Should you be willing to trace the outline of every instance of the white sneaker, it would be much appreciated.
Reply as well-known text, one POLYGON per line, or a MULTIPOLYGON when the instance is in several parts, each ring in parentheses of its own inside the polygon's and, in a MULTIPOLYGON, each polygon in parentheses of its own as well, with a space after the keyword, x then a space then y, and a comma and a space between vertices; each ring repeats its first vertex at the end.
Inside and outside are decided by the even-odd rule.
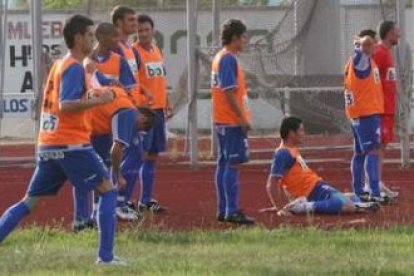
POLYGON ((312 202, 308 202, 306 197, 299 197, 294 200, 286 205, 283 209, 284 210, 290 213, 297 214, 307 213, 313 211, 313 204, 312 202))
POLYGON ((117 266, 127 266, 127 262, 116 256, 114 256, 114 257, 111 261, 105 262, 100 258, 97 259, 96 264, 96 265, 100 265, 117 266))
POLYGON ((381 193, 383 194, 392 200, 394 200, 398 198, 399 194, 399 192, 395 191, 393 191, 389 188, 382 182, 380 182, 381 193))
POLYGON ((124 206, 122 207, 116 207, 115 212, 117 216, 120 220, 134 221, 139 219, 137 212, 128 206, 124 206))

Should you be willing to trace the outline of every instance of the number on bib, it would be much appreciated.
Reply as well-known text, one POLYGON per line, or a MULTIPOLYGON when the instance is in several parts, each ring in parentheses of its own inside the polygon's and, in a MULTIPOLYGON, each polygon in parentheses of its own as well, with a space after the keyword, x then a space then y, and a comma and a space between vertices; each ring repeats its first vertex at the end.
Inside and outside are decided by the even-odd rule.
POLYGON ((147 75, 149 78, 160 77, 164 77, 166 74, 163 64, 164 63, 147 63, 146 66, 147 75))
POLYGON ((48 113, 43 113, 41 117, 41 131, 49 133, 52 133, 56 131, 58 127, 59 123, 59 118, 55 115, 48 113))
POLYGON ((345 90, 345 102, 346 106, 353 106, 355 103, 353 92, 348 90, 345 90))

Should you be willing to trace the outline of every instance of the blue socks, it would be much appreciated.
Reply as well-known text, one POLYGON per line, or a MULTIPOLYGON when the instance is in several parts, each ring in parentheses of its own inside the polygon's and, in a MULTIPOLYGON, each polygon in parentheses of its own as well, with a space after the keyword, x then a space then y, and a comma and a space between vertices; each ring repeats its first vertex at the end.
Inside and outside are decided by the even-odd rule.
POLYGON ((365 160, 365 155, 360 154, 354 154, 351 164, 352 180, 354 191, 355 194, 359 195, 363 194, 364 190, 363 191, 364 184, 365 172, 364 168, 365 160))
POLYGON ((366 158, 365 169, 367 173, 369 181, 369 183, 371 191, 371 195, 375 197, 380 197, 380 189, 379 185, 380 179, 380 159, 378 155, 370 154, 368 154, 366 158))
POLYGON ((22 201, 21 201, 8 208, 0 218, 0 243, 17 227, 19 223, 24 217, 30 213, 30 210, 26 203, 22 201))
POLYGON ((239 171, 237 167, 230 166, 226 166, 223 178, 224 181, 225 193, 227 203, 226 210, 226 215, 229 215, 239 211, 238 197, 239 193, 239 171))
POLYGON ((87 222, 90 217, 91 216, 89 206, 89 199, 90 193, 88 192, 81 191, 78 189, 74 187, 73 189, 74 207, 74 221, 79 222, 87 222))
POLYGON ((152 198, 152 194, 154 182, 155 165, 155 161, 150 161, 146 160, 148 161, 144 161, 140 171, 141 189, 141 197, 140 201, 142 204, 146 204, 150 202, 152 198))
POLYGON ((224 180, 224 175, 226 167, 224 163, 225 162, 223 162, 219 160, 217 163, 217 167, 215 176, 215 180, 217 196, 217 201, 218 213, 221 214, 225 215, 226 213, 226 198, 224 180))
POLYGON ((115 209, 117 198, 117 190, 112 190, 107 192, 100 195, 99 205, 98 210, 98 217, 99 239, 99 244, 98 255, 101 260, 105 262, 110 262, 113 258, 113 253, 115 230, 116 226, 115 209))

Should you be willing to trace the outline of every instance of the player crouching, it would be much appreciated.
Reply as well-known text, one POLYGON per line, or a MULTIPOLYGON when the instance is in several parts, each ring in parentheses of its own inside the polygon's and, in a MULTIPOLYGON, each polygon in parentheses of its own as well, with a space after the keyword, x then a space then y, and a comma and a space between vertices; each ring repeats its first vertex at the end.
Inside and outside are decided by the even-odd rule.
POLYGON ((281 143, 274 155, 271 171, 267 184, 267 192, 272 205, 271 208, 264 209, 261 211, 279 211, 278 215, 285 215, 307 213, 330 214, 335 215, 345 213, 368 212, 376 212, 379 208, 379 203, 373 202, 362 203, 357 196, 353 196, 349 197, 332 187, 307 166, 305 161, 300 154, 298 147, 304 136, 304 127, 301 119, 293 117, 287 117, 282 122, 280 130, 280 134, 282 139, 281 143), (273 189, 276 185, 280 185, 283 189, 290 202, 280 210, 278 208, 273 197, 273 189))

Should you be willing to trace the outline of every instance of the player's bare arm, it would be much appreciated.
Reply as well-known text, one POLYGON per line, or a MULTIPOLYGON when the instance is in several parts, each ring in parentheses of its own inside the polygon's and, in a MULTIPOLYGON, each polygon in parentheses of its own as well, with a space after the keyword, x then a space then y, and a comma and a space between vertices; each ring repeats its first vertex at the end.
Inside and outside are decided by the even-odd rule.
POLYGON ((118 141, 114 141, 111 151, 111 166, 115 180, 115 181, 118 185, 119 188, 122 189, 126 186, 126 181, 122 176, 120 167, 121 165, 124 147, 124 145, 118 141))
POLYGON ((96 106, 103 105, 109 103, 113 101, 115 97, 113 91, 109 89, 106 90, 101 93, 94 93, 97 91, 93 89, 87 91, 88 95, 89 94, 95 95, 94 96, 85 101, 81 101, 65 102, 60 104, 60 111, 64 113, 69 112, 82 112, 88 109, 96 106))

